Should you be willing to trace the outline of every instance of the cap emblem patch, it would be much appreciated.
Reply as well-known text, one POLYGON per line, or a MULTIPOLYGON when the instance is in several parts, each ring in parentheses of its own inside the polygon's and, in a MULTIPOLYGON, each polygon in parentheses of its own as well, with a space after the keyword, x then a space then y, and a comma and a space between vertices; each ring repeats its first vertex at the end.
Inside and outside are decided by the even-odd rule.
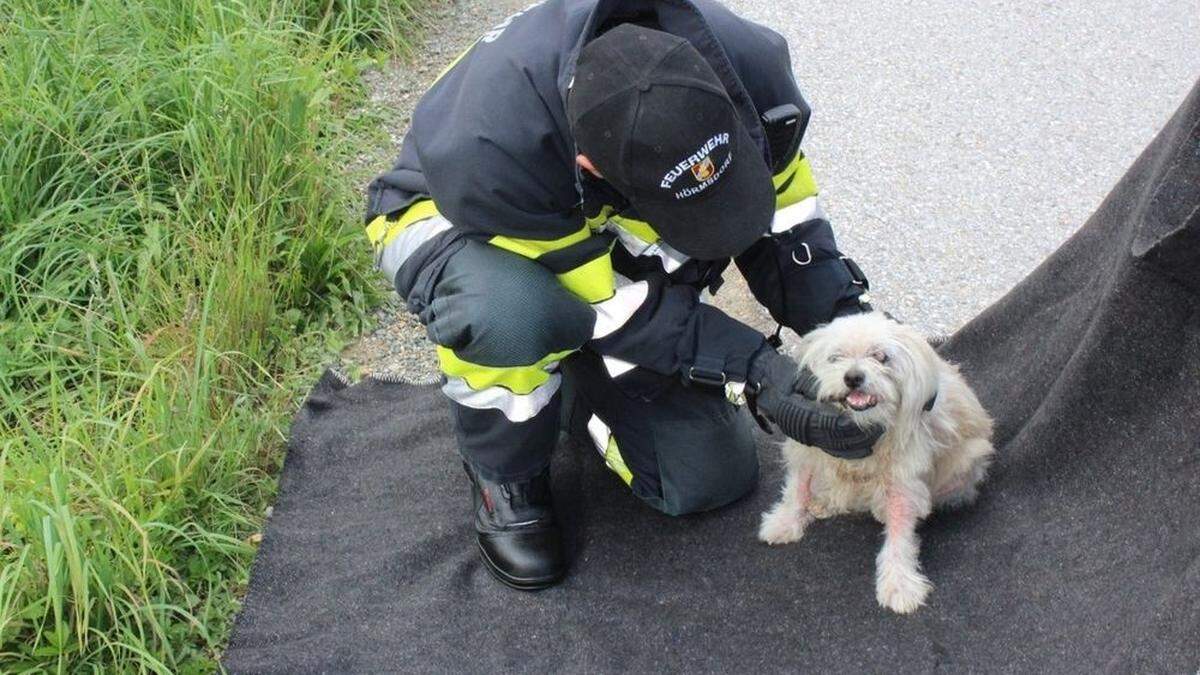
POLYGON ((722 132, 714 135, 687 157, 681 160, 664 175, 660 183, 660 187, 665 190, 672 190, 676 180, 690 170, 694 178, 700 183, 713 178, 719 169, 710 156, 719 148, 730 145, 730 132, 722 132))
POLYGON ((708 156, 691 167, 691 171, 697 182, 703 182, 712 176, 716 170, 712 157, 708 156))

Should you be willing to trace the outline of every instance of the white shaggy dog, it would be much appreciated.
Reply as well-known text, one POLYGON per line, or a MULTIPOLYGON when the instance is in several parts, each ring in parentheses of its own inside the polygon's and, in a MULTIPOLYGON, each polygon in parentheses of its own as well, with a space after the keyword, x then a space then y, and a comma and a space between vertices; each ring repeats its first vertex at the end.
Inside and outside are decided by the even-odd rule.
POLYGON ((882 606, 903 614, 922 606, 932 586, 919 569, 917 525, 936 506, 955 506, 972 502, 995 449, 991 445, 992 421, 955 366, 942 360, 919 333, 876 312, 841 318, 806 335, 800 342, 799 363, 808 366, 819 381, 819 397, 843 408, 859 422, 882 425, 885 430, 869 457, 856 460, 837 459, 818 449, 789 441, 782 447, 787 469, 781 500, 763 516, 758 535, 763 542, 778 544, 799 541, 810 521, 844 513, 870 511, 885 527, 885 540, 876 560, 876 598, 882 606))

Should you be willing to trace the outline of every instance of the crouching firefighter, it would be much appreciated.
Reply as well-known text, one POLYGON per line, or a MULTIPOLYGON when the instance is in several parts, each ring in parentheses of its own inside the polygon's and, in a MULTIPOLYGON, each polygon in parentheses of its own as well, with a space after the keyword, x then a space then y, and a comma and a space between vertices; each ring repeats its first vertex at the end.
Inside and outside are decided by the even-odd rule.
POLYGON ((541 589, 561 579, 567 565, 551 503, 549 463, 562 423, 565 389, 580 400, 570 425, 591 440, 605 464, 638 498, 670 515, 722 507, 751 491, 758 478, 751 409, 791 437, 841 457, 866 457, 880 431, 860 428, 832 407, 818 402, 809 379, 762 334, 700 300, 701 290, 717 291, 723 269, 735 261, 756 297, 779 323, 801 334, 839 315, 867 310, 866 281, 856 265, 839 253, 800 143, 810 112, 794 81, 786 42, 777 33, 732 14, 713 0, 547 0, 511 18, 479 40, 440 77, 417 105, 398 163, 370 184, 366 227, 380 267, 425 326, 437 352, 460 449, 474 497, 474 524, 485 567, 505 584, 522 589, 541 589))

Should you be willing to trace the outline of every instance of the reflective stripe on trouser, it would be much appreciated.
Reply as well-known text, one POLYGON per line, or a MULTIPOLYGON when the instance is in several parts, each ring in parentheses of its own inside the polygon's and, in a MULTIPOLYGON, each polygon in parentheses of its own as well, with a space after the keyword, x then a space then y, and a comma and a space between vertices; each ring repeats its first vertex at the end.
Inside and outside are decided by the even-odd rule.
MULTIPOLYGON (((449 398, 468 408, 500 410, 511 422, 523 422, 532 418, 546 405, 560 386, 561 375, 554 371, 560 360, 574 350, 551 353, 530 366, 499 367, 470 363, 448 348, 439 346, 437 352, 441 369, 447 378, 442 390, 449 398)), ((619 286, 609 299, 592 305, 596 315, 591 338, 596 339, 606 336, 621 326, 646 299, 648 287, 645 282, 632 283, 619 276, 619 286)), ((480 316, 478 321, 487 321, 486 316, 480 316)))
POLYGON ((633 475, 621 455, 616 439, 609 428, 598 415, 592 414, 587 423, 588 433, 608 468, 618 475, 628 486, 632 483, 633 475))
POLYGON ((517 480, 539 472, 547 464, 557 441, 561 377, 559 362, 591 338, 597 313, 586 303, 564 288, 555 274, 538 263, 483 242, 471 240, 448 259, 432 291, 432 299, 423 314, 430 339, 437 345, 436 351, 445 380, 442 390, 449 399, 463 456, 485 477, 494 480, 517 480))
MULTIPOLYGON (((558 361, 571 350, 548 355, 527 366, 495 366, 473 363, 458 356, 453 349, 439 345, 437 352, 442 371, 447 377, 442 391, 452 400, 469 409, 499 411, 509 422, 520 423, 529 421, 547 406, 559 388, 561 376, 553 371, 558 361)), ((412 205, 395 220, 377 219, 368 228, 368 235, 376 249, 378 266, 390 280, 419 247, 452 227, 449 221, 440 215, 431 200, 420 200, 412 205)), ((467 302, 459 297, 454 302, 467 302)), ((449 293, 442 293, 443 302, 449 293)))
POLYGON ((532 366, 490 367, 464 361, 448 348, 438 346, 437 351, 445 380, 442 390, 450 402, 461 454, 487 478, 494 480, 517 480, 537 474, 548 462, 558 436, 558 407, 562 375, 556 371, 559 361, 567 352, 551 354, 532 366))
POLYGON ((497 409, 467 407, 452 399, 448 400, 461 456, 487 479, 498 481, 522 480, 534 476, 547 466, 558 439, 560 392, 556 390, 535 416, 520 422, 511 421, 497 409))
MULTIPOLYGON (((488 244, 469 239, 447 256, 422 293, 408 296, 409 306, 419 314, 436 349, 445 380, 442 389, 450 401, 464 457, 484 476, 493 480, 514 480, 538 472, 548 461, 557 439, 557 421, 562 376, 558 371, 559 362, 590 339, 607 337, 627 322, 647 300, 649 289, 647 282, 633 282, 612 272, 605 239, 594 239, 585 228, 563 239, 544 242, 495 237, 488 244), (578 253, 563 250, 572 246, 585 247, 578 253), (554 261, 528 260, 534 255, 554 261)), ((376 220, 368 229, 385 273, 394 274, 421 246, 451 228, 428 202, 417 202, 394 221, 376 220)))
MULTIPOLYGON (((675 515, 717 508, 738 499, 755 487, 758 476, 758 463, 752 422, 747 411, 728 402, 720 389, 683 385, 678 377, 664 378, 665 388, 651 400, 626 395, 607 372, 600 357, 586 349, 563 361, 564 375, 590 411, 587 426, 589 444, 599 453, 605 465, 639 497, 656 509, 675 515)), ((651 376, 641 370, 639 376, 651 376)))

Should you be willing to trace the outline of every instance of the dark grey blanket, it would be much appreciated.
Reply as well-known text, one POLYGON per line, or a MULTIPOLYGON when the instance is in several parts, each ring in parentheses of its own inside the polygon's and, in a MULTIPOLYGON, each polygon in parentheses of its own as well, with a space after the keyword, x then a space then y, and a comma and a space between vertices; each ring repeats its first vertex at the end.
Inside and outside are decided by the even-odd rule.
POLYGON ((368 381, 348 388, 330 374, 319 382, 295 420, 279 496, 224 663, 233 672, 527 671, 814 671, 1197 672, 1200 657, 1200 87, 1081 230, 1017 288, 959 332, 942 351, 959 363, 997 421, 998 461, 977 505, 931 518, 921 529, 923 567, 936 586, 929 605, 910 616, 892 615, 875 605, 872 574, 881 528, 864 517, 817 522, 799 544, 771 549, 753 538, 759 514, 774 498, 780 477, 775 449, 763 442, 764 480, 757 494, 715 513, 672 520, 639 504, 589 449, 564 446, 554 461, 555 490, 575 563, 564 585, 534 595, 498 585, 481 567, 472 542, 467 486, 455 455, 453 434, 436 388, 368 381))

